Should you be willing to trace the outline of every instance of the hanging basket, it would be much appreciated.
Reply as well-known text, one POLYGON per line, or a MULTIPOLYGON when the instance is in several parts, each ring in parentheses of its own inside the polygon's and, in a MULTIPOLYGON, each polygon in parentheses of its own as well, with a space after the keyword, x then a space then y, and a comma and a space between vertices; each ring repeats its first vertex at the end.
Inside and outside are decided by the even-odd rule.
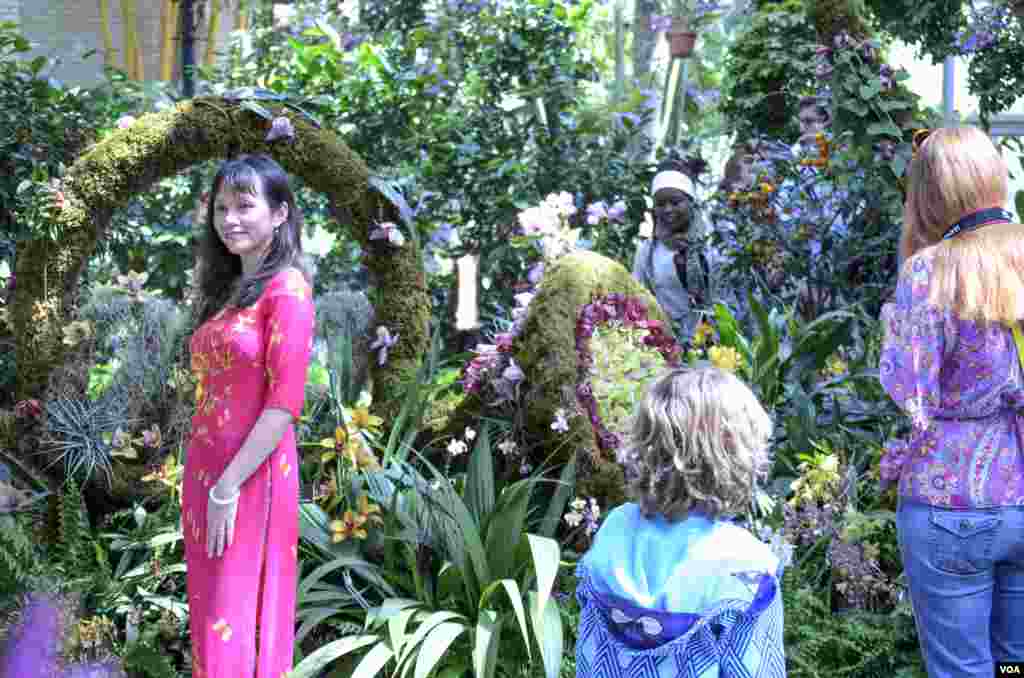
POLYGON ((669 50, 672 57, 686 58, 692 55, 695 47, 698 35, 696 32, 689 30, 686 20, 681 18, 674 18, 672 24, 672 26, 666 34, 669 44, 669 50))

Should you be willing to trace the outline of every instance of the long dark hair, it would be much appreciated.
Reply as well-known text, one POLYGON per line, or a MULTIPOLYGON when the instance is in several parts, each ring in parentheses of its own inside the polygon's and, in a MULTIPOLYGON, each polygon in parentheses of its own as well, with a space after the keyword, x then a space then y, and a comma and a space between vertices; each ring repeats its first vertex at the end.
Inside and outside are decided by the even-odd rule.
POLYGON ((302 215, 296 204, 287 174, 273 159, 264 155, 243 155, 223 162, 214 179, 209 193, 205 232, 199 245, 198 285, 201 303, 199 318, 200 325, 227 305, 243 308, 255 303, 269 280, 281 270, 294 266, 308 275, 303 265, 301 237, 302 215), (218 194, 223 188, 262 196, 272 210, 279 210, 282 204, 288 204, 288 219, 275 230, 268 250, 258 270, 244 277, 240 256, 231 253, 221 239, 214 226, 215 206, 218 194))

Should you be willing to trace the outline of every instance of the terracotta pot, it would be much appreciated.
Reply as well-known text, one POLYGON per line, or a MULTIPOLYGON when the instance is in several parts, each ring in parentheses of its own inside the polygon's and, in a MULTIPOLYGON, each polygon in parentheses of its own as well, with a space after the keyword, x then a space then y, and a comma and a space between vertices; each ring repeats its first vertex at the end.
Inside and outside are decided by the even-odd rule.
POLYGON ((697 33, 688 29, 688 25, 685 19, 677 17, 673 19, 671 27, 666 34, 669 44, 670 56, 684 58, 691 56, 694 50, 697 38, 697 33))

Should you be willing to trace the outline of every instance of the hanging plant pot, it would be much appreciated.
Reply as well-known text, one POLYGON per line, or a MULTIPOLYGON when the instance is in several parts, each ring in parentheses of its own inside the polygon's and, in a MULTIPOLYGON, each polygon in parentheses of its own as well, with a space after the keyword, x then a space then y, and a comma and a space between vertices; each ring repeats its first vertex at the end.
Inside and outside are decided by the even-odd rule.
POLYGON ((672 25, 666 34, 669 44, 669 50, 672 57, 686 58, 692 55, 695 47, 698 35, 695 31, 688 30, 688 25, 686 19, 678 18, 673 19, 672 25))

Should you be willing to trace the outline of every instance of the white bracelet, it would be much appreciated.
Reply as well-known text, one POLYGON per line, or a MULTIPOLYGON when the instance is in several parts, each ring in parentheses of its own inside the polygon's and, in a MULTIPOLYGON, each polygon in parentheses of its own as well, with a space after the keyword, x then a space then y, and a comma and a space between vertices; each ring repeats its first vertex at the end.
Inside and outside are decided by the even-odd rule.
POLYGON ((210 500, 216 504, 221 505, 228 505, 237 501, 240 495, 240 490, 236 490, 235 494, 231 497, 227 499, 220 499, 216 496, 214 491, 216 486, 210 488, 209 496, 210 500))

